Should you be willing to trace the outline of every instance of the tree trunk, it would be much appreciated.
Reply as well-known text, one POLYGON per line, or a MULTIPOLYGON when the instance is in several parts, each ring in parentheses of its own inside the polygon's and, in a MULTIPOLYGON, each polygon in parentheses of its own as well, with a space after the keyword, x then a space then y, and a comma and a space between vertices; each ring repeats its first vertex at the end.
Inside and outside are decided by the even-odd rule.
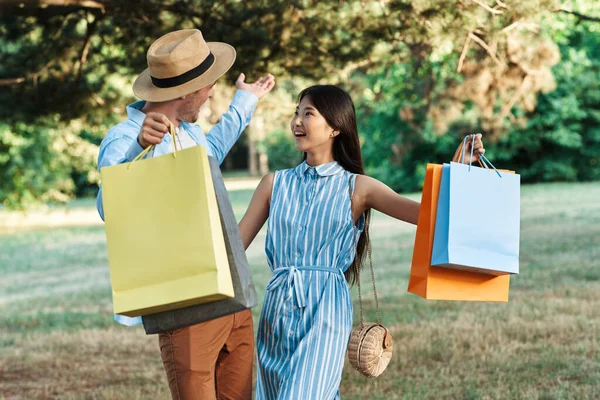
POLYGON ((251 176, 266 175, 268 172, 268 156, 263 147, 257 144, 265 139, 264 118, 261 116, 254 116, 248 128, 248 151, 249 173, 251 176))
POLYGON ((253 135, 252 122, 248 128, 248 169, 249 175, 254 176, 258 176, 258 170, 256 154, 256 150, 255 141, 253 135))

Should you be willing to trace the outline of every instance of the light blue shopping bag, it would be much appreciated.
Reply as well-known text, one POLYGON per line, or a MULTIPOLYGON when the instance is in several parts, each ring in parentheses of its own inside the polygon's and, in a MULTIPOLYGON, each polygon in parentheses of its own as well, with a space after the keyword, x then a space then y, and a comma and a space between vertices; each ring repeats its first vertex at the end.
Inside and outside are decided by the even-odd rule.
MULTIPOLYGON (((519 274, 520 190, 520 175, 453 162, 443 166, 439 195, 431 265, 441 267, 484 273, 492 275, 519 274)), ((482 155, 482 162, 490 162, 482 155)))

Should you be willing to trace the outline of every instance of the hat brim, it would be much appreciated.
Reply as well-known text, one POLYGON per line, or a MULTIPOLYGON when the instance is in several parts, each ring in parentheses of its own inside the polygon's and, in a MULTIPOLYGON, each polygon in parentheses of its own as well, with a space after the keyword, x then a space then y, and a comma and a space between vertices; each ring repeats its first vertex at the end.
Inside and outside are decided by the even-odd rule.
POLYGON ((149 69, 144 70, 135 81, 133 85, 133 91, 136 96, 143 100, 154 102, 161 102, 175 99, 197 91, 213 83, 230 69, 236 58, 236 51, 231 45, 219 42, 207 42, 208 47, 215 57, 215 62, 205 73, 196 78, 178 86, 167 88, 160 88, 153 85, 151 78, 149 69))

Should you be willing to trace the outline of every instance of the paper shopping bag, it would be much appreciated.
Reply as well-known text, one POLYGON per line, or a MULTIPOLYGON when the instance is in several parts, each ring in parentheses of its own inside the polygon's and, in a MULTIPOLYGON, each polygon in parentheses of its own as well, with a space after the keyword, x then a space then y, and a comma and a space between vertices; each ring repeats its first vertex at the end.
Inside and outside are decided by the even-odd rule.
POLYGON ((435 229, 439 192, 442 170, 442 165, 428 164, 424 183, 415 240, 408 291, 426 299, 439 300, 455 300, 501 302, 508 302, 510 275, 494 276, 472 272, 456 270, 431 266, 431 258, 435 229))
POLYGON ((221 173, 218 162, 215 158, 209 157, 213 183, 220 214, 222 230, 225 240, 230 271, 235 294, 234 298, 196 305, 175 310, 164 311, 160 313, 146 315, 142 317, 144 328, 147 334, 152 334, 174 330, 235 313, 255 306, 257 301, 256 294, 250 270, 246 257, 245 251, 236 220, 221 173))
POLYGON ((103 200, 114 313, 134 317, 233 297, 234 293, 223 234, 206 150, 201 145, 158 157, 102 168, 103 200))
POLYGON ((450 164, 444 164, 439 194, 432 258, 432 265, 442 267, 485 273, 493 275, 519 274, 520 189, 520 176, 511 172, 501 172, 494 169, 487 169, 454 162, 450 164))

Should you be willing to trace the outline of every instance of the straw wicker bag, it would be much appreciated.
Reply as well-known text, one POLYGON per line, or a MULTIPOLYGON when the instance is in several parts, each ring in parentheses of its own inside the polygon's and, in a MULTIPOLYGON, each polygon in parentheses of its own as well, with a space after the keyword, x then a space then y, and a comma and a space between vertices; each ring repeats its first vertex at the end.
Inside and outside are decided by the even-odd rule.
MULTIPOLYGON (((393 344, 390 332, 381 323, 381 318, 379 310, 372 260, 370 240, 367 240, 367 246, 377 313, 377 323, 364 323, 362 300, 360 281, 360 271, 357 272, 357 280, 359 297, 360 317, 360 325, 352 330, 350 337, 348 348, 348 355, 350 363, 354 368, 367 377, 376 377, 382 374, 390 362, 392 355, 393 344)), ((352 194, 352 190, 350 186, 351 211, 353 209, 352 194)), ((354 236, 354 243, 356 249, 356 236, 354 236)))

